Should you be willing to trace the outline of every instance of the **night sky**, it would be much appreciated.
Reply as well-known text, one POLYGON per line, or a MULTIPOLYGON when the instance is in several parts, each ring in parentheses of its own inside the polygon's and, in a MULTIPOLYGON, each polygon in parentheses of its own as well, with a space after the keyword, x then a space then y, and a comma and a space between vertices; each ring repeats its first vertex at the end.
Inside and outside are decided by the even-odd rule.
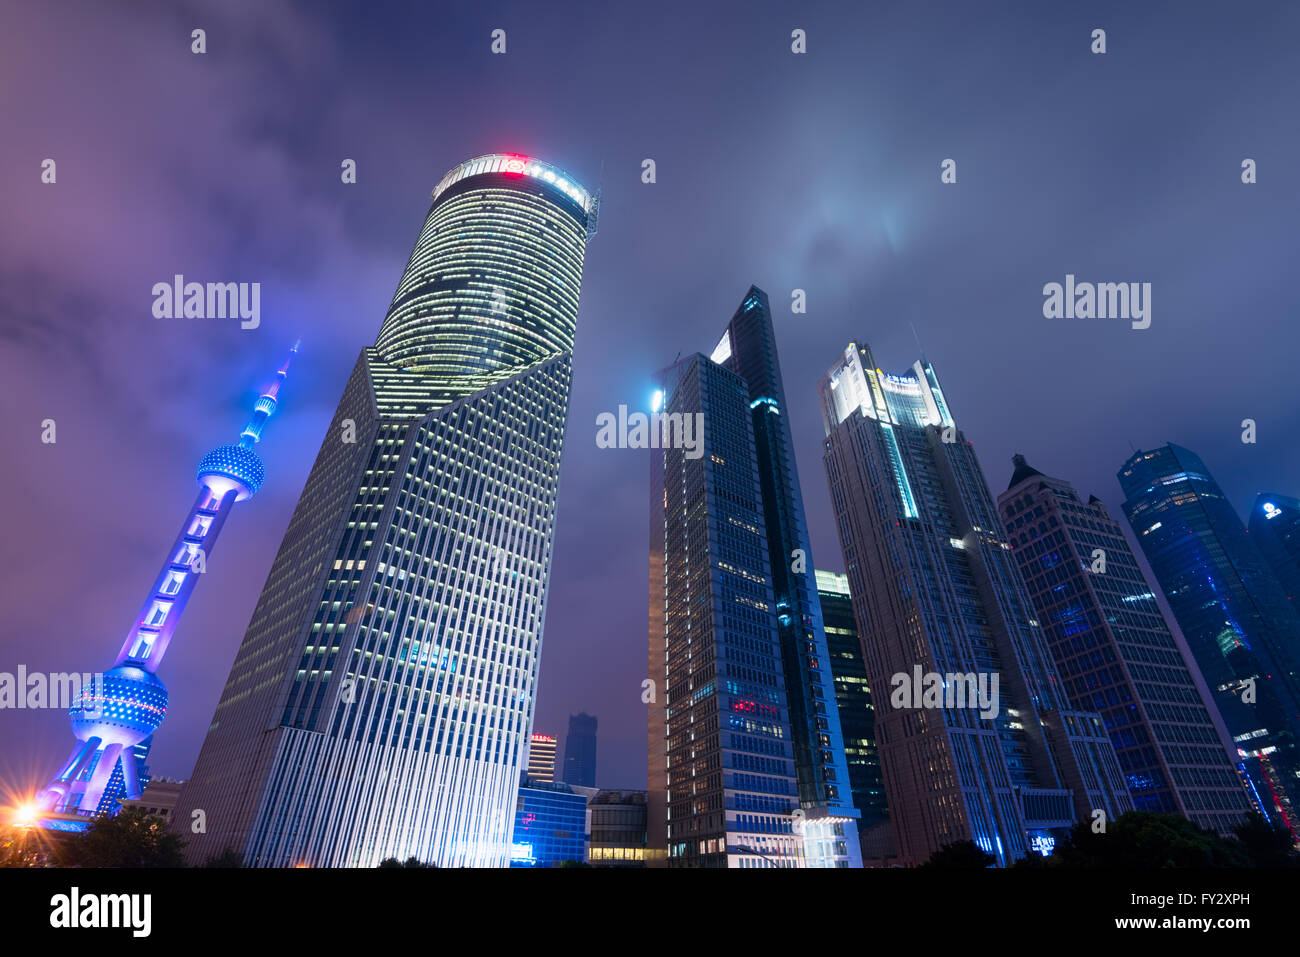
MULTIPOLYGON (((208 448, 233 441, 296 336, 304 341, 260 448, 269 476, 259 495, 234 509, 160 672, 173 700, 151 756, 155 775, 187 777, 258 595, 358 349, 372 342, 441 175, 462 160, 495 150, 539 156, 604 192, 598 234, 588 247, 535 728, 564 736, 570 712, 600 717, 598 785, 644 786, 648 452, 595 447, 596 415, 648 403, 652 374, 680 354, 711 350, 751 282, 770 293, 817 566, 842 570, 822 469, 816 382, 851 338, 869 343, 886 372, 902 372, 918 357, 913 325, 997 494, 1007 485, 1014 451, 1120 511, 1116 470, 1132 450, 1175 441, 1201 454, 1240 512, 1261 489, 1300 495, 1300 424, 1293 377, 1300 311, 1295 235, 1300 218, 1300 71, 1294 54, 1300 6, 1245 3, 1040 4, 516 3, 359 4, 1 2, 0 11, 0 360, 3 437, 0 514, 4 622, 0 672, 108 669, 195 495, 194 466, 208 448), (1152 327, 1140 332, 1121 321, 1044 319, 1042 286, 1069 273, 1083 280, 1152 282, 1152 327), (262 323, 153 317, 151 287, 180 273, 193 282, 261 282, 262 323), (1241 443, 1241 419, 1258 421, 1258 444, 1241 443), (793 288, 807 290, 807 315, 790 314, 793 288), (1107 54, 1089 52, 1093 27, 1107 30, 1107 54), (791 54, 791 29, 807 30, 808 53, 791 54), (492 29, 507 30, 507 54, 490 54, 492 29), (358 184, 340 183, 343 159, 358 161, 358 184), (957 160, 957 184, 940 183, 941 160, 957 160), (1241 161, 1256 159, 1259 183, 1242 185, 1241 161), (194 27, 207 30, 207 54, 189 52, 194 27), (42 159, 57 160, 57 183, 40 182, 42 159), (57 421, 57 444, 40 443, 45 418, 57 421), (642 159, 656 160, 657 183, 641 183, 642 159)), ((55 711, 0 711, 0 783, 43 786, 74 743, 65 715, 55 711)))

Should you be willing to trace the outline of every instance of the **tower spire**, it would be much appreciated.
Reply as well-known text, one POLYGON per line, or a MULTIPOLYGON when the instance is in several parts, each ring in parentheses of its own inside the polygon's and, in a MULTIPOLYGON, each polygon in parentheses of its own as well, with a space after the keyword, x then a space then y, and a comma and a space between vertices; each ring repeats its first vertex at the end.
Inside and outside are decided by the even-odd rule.
POLYGON ((138 798, 148 773, 143 767, 152 743, 152 735, 164 720, 168 702, 167 690, 155 674, 191 594, 207 567, 207 560, 233 504, 253 496, 265 478, 264 465, 250 447, 260 440, 262 428, 277 408, 279 388, 299 347, 296 343, 271 386, 256 399, 254 411, 237 444, 217 447, 204 456, 198 467, 199 492, 162 567, 118 654, 114 667, 82 688, 70 712, 71 725, 79 743, 35 802, 42 811, 56 813, 65 821, 100 813, 116 813, 118 797, 138 798))
POLYGON ((247 450, 260 441, 261 431, 266 422, 277 409, 279 389, 286 378, 292 358, 299 350, 301 341, 299 338, 295 343, 286 359, 276 374, 276 378, 255 403, 253 414, 241 434, 239 445, 247 450))

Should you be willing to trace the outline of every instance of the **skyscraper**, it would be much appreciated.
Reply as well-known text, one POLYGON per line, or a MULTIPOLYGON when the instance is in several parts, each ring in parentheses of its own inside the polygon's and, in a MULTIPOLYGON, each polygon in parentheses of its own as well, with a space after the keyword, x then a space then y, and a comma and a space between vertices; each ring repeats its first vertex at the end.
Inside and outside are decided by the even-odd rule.
POLYGON ((566 784, 595 788, 597 745, 597 730, 598 722, 595 716, 580 713, 570 716, 565 745, 563 779, 566 784))
POLYGON ((1180 814, 1204 827, 1227 835, 1252 808, 1226 735, 1218 725, 1179 643, 1167 626, 1156 599, 1119 526, 1095 496, 1083 503, 1070 483, 1043 475, 1017 454, 1009 487, 997 500, 1002 519, 1068 697, 1075 706, 1096 711, 1104 720, 1137 810, 1180 814))
POLYGON ((666 708, 651 714, 650 782, 651 830, 667 828, 669 864, 699 866, 861 866, 849 780, 801 496, 768 301, 763 291, 751 286, 709 359, 701 354, 679 362, 663 375, 664 417, 702 415, 703 444, 697 457, 671 447, 653 456, 650 615, 650 661, 655 680, 665 681, 666 708), (654 799, 666 795, 662 812, 654 799))
POLYGON ((1300 836, 1296 812, 1300 792, 1300 619, 1249 533, 1200 458, 1183 447, 1171 444, 1153 450, 1135 452, 1117 474, 1126 499, 1122 508, 1224 718, 1265 812, 1300 836))
POLYGON ((271 384, 256 400, 254 410, 237 443, 214 448, 200 460, 197 471, 198 495, 120 650, 113 668, 97 678, 91 687, 83 687, 69 714, 78 745, 34 803, 41 809, 64 817, 51 820, 49 826, 59 829, 78 829, 77 815, 117 814, 120 798, 139 799, 150 778, 145 763, 155 734, 166 714, 169 693, 156 674, 188 602, 205 571, 219 535, 235 503, 245 501, 256 493, 265 479, 265 467, 253 449, 265 425, 277 408, 279 392, 297 344, 271 384))
POLYGON ((534 731, 531 735, 527 772, 528 778, 545 783, 554 783, 555 779, 557 746, 557 737, 534 731))
POLYGON ((362 349, 276 557, 177 813, 182 826, 202 810, 207 831, 187 835, 191 861, 234 847, 250 866, 372 866, 385 857, 414 857, 443 866, 507 866, 517 788, 531 732, 583 260, 596 221, 597 199, 561 169, 528 157, 493 153, 452 169, 435 187, 428 214, 373 347, 362 349))
POLYGON ((1293 497, 1271 493, 1260 493, 1257 498, 1248 519, 1248 530, 1283 589, 1292 608, 1300 607, 1300 500, 1293 497))
POLYGON ((853 803, 861 815, 858 825, 860 835, 888 821, 888 811, 875 741, 874 708, 852 606, 847 575, 817 569, 815 575, 827 646, 829 667, 832 674, 853 803))
POLYGON ((1076 820, 1093 820, 1098 810, 1111 819, 1133 807, 1111 744, 1097 714, 1074 709, 1066 699, 974 451, 959 430, 931 364, 921 360, 904 376, 884 375, 865 346, 850 344, 819 384, 826 434, 824 460, 869 681, 875 697, 875 732, 889 810, 901 863, 919 865, 945 844, 971 839, 1005 866, 1032 851, 1047 852, 1076 820))
POLYGON ((656 849, 664 848, 668 867, 798 867, 802 859, 791 814, 799 805, 779 643, 747 389, 740 377, 697 353, 666 370, 661 380, 665 421, 702 413, 704 455, 690 457, 680 445, 652 454, 650 562, 649 653, 651 671, 648 824, 652 862, 659 863, 656 849))

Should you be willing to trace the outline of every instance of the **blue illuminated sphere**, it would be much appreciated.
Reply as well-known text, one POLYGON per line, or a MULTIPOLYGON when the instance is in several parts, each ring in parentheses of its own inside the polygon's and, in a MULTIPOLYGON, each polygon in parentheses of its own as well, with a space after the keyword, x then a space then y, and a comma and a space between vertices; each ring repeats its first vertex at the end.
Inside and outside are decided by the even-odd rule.
POLYGON ((198 479, 213 484, 232 484, 240 489, 236 500, 241 501, 255 494, 265 479, 265 468, 259 457, 251 450, 238 445, 225 445, 214 449, 205 455, 199 464, 197 472, 198 479))
POLYGON ((127 747, 135 745, 156 731, 165 717, 169 696, 164 685, 155 675, 134 666, 120 666, 107 671, 90 685, 83 687, 69 714, 73 732, 82 741, 98 736, 103 745, 120 744, 127 747))

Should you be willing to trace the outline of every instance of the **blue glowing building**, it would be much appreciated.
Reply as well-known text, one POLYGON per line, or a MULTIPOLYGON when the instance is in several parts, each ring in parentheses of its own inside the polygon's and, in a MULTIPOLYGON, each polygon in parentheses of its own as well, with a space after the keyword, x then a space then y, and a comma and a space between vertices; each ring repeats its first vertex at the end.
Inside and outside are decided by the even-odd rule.
POLYGON ((1238 773, 1235 747, 1231 748, 1210 698, 1185 648, 1167 625, 1156 597, 1117 523, 1096 496, 1084 501, 1067 481, 1042 474, 1017 454, 1010 484, 997 501, 1010 544, 1069 699, 1074 706, 1097 712, 1104 722, 1137 810, 1180 814, 1208 829, 1228 835, 1252 807, 1238 773))
POLYGON ((253 414, 236 443, 215 448, 202 458, 197 469, 199 492, 162 567, 128 633, 113 667, 81 688, 70 711, 71 727, 79 742, 35 802, 39 811, 50 815, 41 825, 55 830, 82 830, 94 815, 117 814, 120 798, 138 799, 150 778, 145 764, 154 734, 167 714, 168 692, 156 674, 188 601, 206 568, 214 544, 234 504, 254 496, 265 478, 264 465, 253 449, 267 420, 274 414, 295 346, 271 385, 255 402, 253 414))
POLYGON ((547 783, 526 778, 518 793, 511 849, 510 867, 555 867, 567 862, 584 862, 586 857, 586 828, 588 795, 564 783, 547 783))
POLYGON ((1216 701, 1260 804, 1269 817, 1300 833, 1296 811, 1300 790, 1300 619, 1254 540, 1200 458, 1186 448, 1171 444, 1153 450, 1135 452, 1123 465, 1117 476, 1127 498, 1122 508, 1216 701))

